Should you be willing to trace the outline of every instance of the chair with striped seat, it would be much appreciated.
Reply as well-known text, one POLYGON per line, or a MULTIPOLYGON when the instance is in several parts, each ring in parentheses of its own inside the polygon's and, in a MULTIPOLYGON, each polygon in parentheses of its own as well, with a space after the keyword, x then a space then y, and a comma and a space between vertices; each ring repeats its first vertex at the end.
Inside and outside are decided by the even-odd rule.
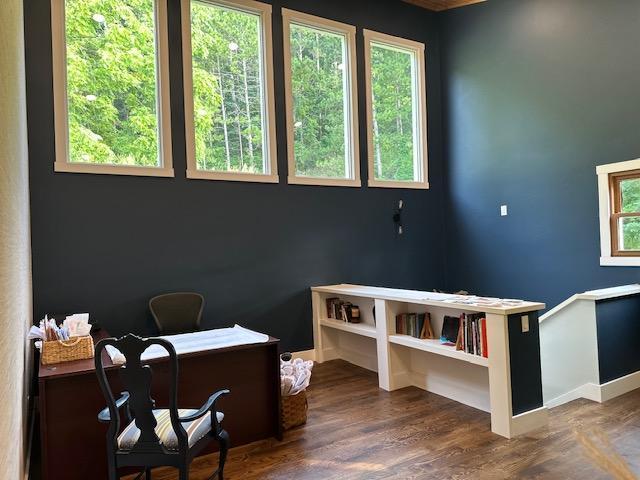
POLYGON ((200 409, 177 409, 177 396, 178 361, 174 346, 166 340, 158 338, 144 339, 131 334, 118 339, 112 338, 100 340, 95 348, 95 365, 100 386, 107 402, 107 407, 98 414, 98 420, 109 424, 107 432, 108 480, 119 480, 118 469, 124 467, 143 467, 144 471, 138 475, 136 480, 145 475, 147 480, 151 479, 151 467, 170 466, 179 469, 179 480, 189 480, 189 464, 212 440, 216 440, 220 446, 218 468, 209 479, 223 480, 223 471, 229 443, 228 433, 220 426, 225 414, 216 410, 216 402, 222 396, 230 392, 225 389, 215 392, 200 409), (151 386, 152 374, 151 367, 142 363, 141 355, 150 346, 156 344, 162 346, 169 353, 170 375, 169 408, 155 408, 155 402, 151 397, 151 386), (126 357, 126 364, 119 368, 119 376, 125 390, 119 398, 115 399, 102 362, 102 351, 108 344, 116 348, 126 357), (123 408, 126 425, 122 430, 121 413, 123 408))

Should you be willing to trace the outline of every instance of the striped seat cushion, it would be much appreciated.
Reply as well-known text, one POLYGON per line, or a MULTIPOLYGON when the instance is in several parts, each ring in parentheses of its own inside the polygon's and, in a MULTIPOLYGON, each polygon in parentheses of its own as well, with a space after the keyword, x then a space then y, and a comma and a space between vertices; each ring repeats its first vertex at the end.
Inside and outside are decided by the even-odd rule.
MULTIPOLYGON (((178 450, 178 440, 171 423, 170 414, 168 409, 157 409, 153 411, 157 424, 155 431, 161 442, 168 450, 178 450)), ((208 413, 195 421, 182 423, 188 437, 188 443, 189 447, 193 446, 196 442, 205 436, 211 429, 211 415, 208 413)), ((134 420, 125 428, 118 438, 118 448, 122 450, 131 450, 137 442, 141 432, 137 427, 134 420)), ((198 410, 192 409, 179 409, 178 413, 180 417, 185 417, 194 413, 198 410)), ((221 412, 216 412, 217 418, 220 423, 223 419, 225 415, 221 412)))

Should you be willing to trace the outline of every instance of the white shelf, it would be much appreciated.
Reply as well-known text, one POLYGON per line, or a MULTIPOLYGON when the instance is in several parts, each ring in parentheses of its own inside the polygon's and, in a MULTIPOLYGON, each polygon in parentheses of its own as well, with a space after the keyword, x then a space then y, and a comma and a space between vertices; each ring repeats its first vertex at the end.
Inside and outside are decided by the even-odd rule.
POLYGON ((468 353, 457 349, 453 346, 441 345, 440 340, 426 339, 419 339, 406 335, 399 335, 397 334, 388 336, 390 343, 401 345, 411 348, 445 356, 485 367, 488 367, 488 359, 481 356, 468 353))
MULTIPOLYGON (((490 305, 481 305, 482 299, 422 291, 405 290, 344 284, 312 287, 312 302, 315 357, 319 363, 340 359, 378 373, 379 387, 389 392, 412 386, 437 394, 491 414, 491 431, 504 437, 511 438, 547 424, 547 409, 542 407, 512 415, 513 393, 511 388, 509 334, 509 315, 542 310, 546 305, 537 302, 496 300, 490 305), (395 333, 397 315, 409 312, 429 312, 433 328, 440 331, 446 315, 458 317, 462 313, 483 312, 486 318, 487 340, 490 346, 491 359, 457 350, 454 346, 441 344, 439 339, 421 339, 395 333), (362 323, 354 324, 327 317, 327 300, 333 297, 359 305, 362 323)), ((533 330, 528 339, 533 341, 537 331, 533 330)), ((535 354, 530 360, 536 362, 535 354)))
POLYGON ((354 323, 350 323, 334 319, 324 318, 319 320, 320 325, 328 327, 371 338, 376 338, 377 335, 375 327, 370 325, 360 323, 358 324, 354 323))

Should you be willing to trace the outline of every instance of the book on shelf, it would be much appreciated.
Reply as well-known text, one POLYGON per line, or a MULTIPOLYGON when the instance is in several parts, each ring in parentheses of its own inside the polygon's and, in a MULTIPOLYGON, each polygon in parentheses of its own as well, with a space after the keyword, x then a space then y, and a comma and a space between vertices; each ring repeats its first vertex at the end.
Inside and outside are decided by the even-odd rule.
POLYGON ((480 313, 476 314, 463 314, 460 316, 459 323, 458 337, 456 343, 456 349, 472 354, 488 358, 488 352, 487 331, 485 314, 480 313))
POLYGON ((457 345, 460 332, 460 328, 461 318, 457 317, 449 316, 444 316, 442 328, 440 338, 442 344, 449 345, 457 345))
POLYGON ((413 336, 411 337, 422 339, 431 339, 435 338, 431 324, 430 315, 427 311, 426 313, 404 313, 396 315, 396 333, 399 334, 413 336))
POLYGON ((329 318, 351 323, 360 323, 360 310, 358 306, 351 303, 343 301, 339 297, 326 298, 327 317, 329 318))

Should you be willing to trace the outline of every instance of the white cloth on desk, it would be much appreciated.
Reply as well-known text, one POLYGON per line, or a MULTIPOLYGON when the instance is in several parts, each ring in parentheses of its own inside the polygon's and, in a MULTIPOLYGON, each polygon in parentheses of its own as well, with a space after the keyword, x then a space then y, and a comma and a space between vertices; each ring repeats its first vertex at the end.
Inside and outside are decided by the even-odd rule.
MULTIPOLYGON (((264 343, 269 340, 269 336, 261 333, 257 332, 236 325, 232 328, 225 328, 158 337, 169 341, 174 347, 177 354, 182 354, 191 353, 213 349, 249 344, 264 343)), ((143 352, 140 360, 145 361, 169 356, 167 352, 161 345, 152 345, 143 352)), ((126 363, 124 355, 117 349, 111 345, 107 345, 106 350, 114 364, 120 365, 126 363)))

